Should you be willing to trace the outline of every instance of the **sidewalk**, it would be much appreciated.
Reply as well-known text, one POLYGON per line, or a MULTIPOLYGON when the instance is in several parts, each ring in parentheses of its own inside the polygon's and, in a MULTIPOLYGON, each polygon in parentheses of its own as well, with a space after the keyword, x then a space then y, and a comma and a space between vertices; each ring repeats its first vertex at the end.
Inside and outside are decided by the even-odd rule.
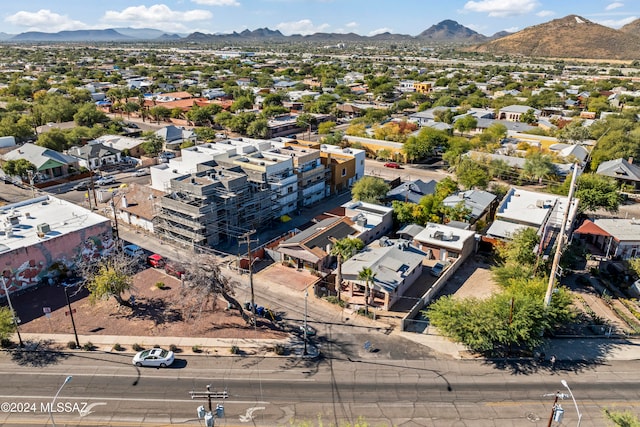
MULTIPOLYGON (((299 344, 293 339, 250 339, 175 337, 157 337, 153 336, 147 337, 103 335, 78 335, 78 340, 81 346, 89 343, 93 344, 93 350, 123 354, 136 354, 133 345, 137 344, 144 348, 159 347, 168 349, 171 345, 175 345, 179 350, 179 354, 192 355, 196 354, 211 355, 231 355, 231 347, 237 347, 242 355, 275 355, 273 349, 278 343, 293 350, 299 344), (119 351, 114 349, 114 344, 118 344, 124 349, 119 351)), ((69 350, 67 343, 75 341, 75 336, 71 334, 20 333, 27 350, 50 349, 69 350)), ((18 344, 18 337, 14 334, 12 341, 18 344)))

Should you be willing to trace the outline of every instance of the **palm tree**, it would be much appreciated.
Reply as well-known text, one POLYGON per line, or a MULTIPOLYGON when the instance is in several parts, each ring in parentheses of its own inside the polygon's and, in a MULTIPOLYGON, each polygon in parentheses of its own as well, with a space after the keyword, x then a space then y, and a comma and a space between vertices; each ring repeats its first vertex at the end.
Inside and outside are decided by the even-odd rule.
POLYGON ((368 315, 368 310, 370 289, 369 285, 370 281, 372 284, 376 275, 370 267, 363 267, 361 271, 358 274, 359 279, 365 281, 365 291, 364 295, 365 307, 365 314, 368 315))
POLYGON ((351 257, 364 247, 364 243, 361 239, 357 238, 346 237, 340 240, 332 239, 334 245, 329 253, 337 258, 337 269, 335 285, 337 291, 338 301, 342 300, 340 295, 342 282, 342 263, 351 257))

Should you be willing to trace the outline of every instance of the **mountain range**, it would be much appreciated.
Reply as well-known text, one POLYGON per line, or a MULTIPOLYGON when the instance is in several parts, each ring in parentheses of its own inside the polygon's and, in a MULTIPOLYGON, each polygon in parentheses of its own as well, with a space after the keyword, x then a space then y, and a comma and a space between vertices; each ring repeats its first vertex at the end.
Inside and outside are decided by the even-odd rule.
POLYGON ((500 32, 490 36, 483 35, 452 20, 445 20, 430 27, 416 36, 400 34, 384 33, 371 36, 363 36, 353 33, 316 33, 309 35, 296 34, 287 36, 276 30, 261 28, 226 34, 208 34, 197 32, 189 34, 168 34, 160 30, 146 29, 119 28, 99 30, 62 31, 57 33, 29 32, 14 35, 0 33, 0 42, 109 42, 152 41, 158 42, 181 41, 196 43, 220 43, 237 41, 266 42, 310 42, 327 44, 345 42, 356 43, 360 42, 383 41, 387 42, 452 43, 463 44, 462 49, 495 54, 534 57, 635 60, 640 58, 640 19, 632 22, 617 30, 590 21, 577 15, 569 16, 526 28, 515 33, 500 32))

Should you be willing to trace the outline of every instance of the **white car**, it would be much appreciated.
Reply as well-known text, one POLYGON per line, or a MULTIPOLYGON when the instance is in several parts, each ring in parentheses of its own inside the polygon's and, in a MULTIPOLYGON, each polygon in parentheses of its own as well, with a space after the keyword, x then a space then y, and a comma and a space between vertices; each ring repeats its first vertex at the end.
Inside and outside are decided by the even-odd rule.
POLYGON ((140 177, 145 176, 150 174, 150 170, 147 168, 142 168, 137 170, 132 173, 132 176, 136 177, 140 177))
POLYGON ((145 366, 156 367, 160 367, 164 368, 171 365, 174 361, 174 354, 172 351, 166 350, 159 348, 154 348, 152 349, 146 350, 139 352, 134 356, 132 361, 134 365, 140 367, 145 366))
POLYGON ((116 183, 116 181, 114 177, 112 176, 106 175, 108 176, 103 176, 103 177, 95 181, 95 184, 99 186, 104 186, 116 183))

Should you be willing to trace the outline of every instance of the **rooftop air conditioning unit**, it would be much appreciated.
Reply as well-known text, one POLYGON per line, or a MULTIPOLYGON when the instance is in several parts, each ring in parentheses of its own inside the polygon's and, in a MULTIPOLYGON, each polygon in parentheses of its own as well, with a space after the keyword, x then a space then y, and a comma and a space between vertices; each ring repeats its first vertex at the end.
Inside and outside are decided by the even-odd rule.
POLYGON ((43 233, 45 234, 50 232, 50 225, 47 223, 42 223, 37 225, 37 232, 39 233, 43 233))

